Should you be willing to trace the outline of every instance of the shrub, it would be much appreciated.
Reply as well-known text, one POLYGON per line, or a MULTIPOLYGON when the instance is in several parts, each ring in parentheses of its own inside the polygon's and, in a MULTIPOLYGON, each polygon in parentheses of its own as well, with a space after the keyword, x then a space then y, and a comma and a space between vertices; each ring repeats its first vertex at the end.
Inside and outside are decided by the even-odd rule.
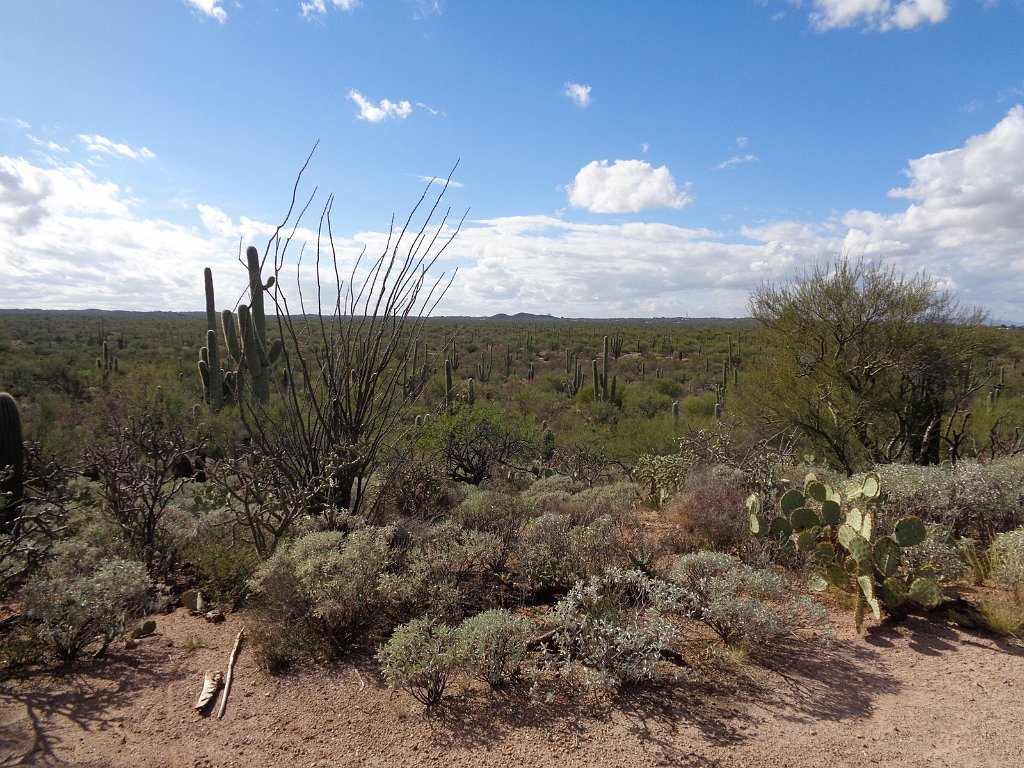
POLYGON ((495 536, 500 545, 497 551, 497 559, 492 564, 493 568, 504 569, 532 513, 531 507, 520 498, 509 494, 488 490, 472 492, 466 499, 453 510, 451 517, 465 528, 495 536))
POLYGON ((470 609, 493 605, 495 594, 491 578, 500 570, 505 558, 501 541, 495 534, 465 528, 449 519, 428 529, 421 540, 407 553, 405 571, 386 575, 382 586, 390 594, 396 619, 402 621, 430 610, 435 615, 456 622, 470 609))
POLYGON ((674 499, 665 509, 665 518, 678 526, 676 537, 677 544, 684 552, 702 549, 721 551, 737 552, 750 538, 749 522, 743 506, 747 497, 740 475, 728 467, 716 466, 698 468, 687 475, 684 493, 674 499))
POLYGON ((506 683, 516 675, 526 654, 528 637, 533 625, 528 619, 515 616, 505 609, 495 609, 480 613, 467 619, 457 628, 458 654, 461 666, 468 675, 496 687, 506 683))
POLYGON ((546 513, 526 526, 519 541, 517 560, 520 575, 533 592, 564 590, 568 588, 578 577, 583 568, 575 545, 572 521, 567 515, 546 513))
POLYGON ((1019 598, 1024 589, 1024 527, 996 535, 992 543, 990 561, 991 565, 990 576, 999 586, 1013 591, 1019 598))
POLYGON ((956 539, 945 525, 933 524, 925 524, 926 535, 924 540, 919 545, 901 550, 901 561, 899 573, 905 577, 915 573, 927 573, 937 582, 954 582, 964 577, 967 569, 963 552, 956 539))
POLYGON ((114 638, 124 631, 127 622, 142 615, 147 591, 151 585, 145 566, 138 562, 100 556, 97 550, 70 541, 60 547, 54 560, 45 567, 38 578, 23 588, 22 595, 26 616, 36 624, 36 637, 57 659, 66 664, 75 662, 87 646, 98 636, 102 637, 101 653, 114 638))
POLYGON ((553 646, 557 664, 569 675, 580 675, 585 685, 605 688, 616 687, 629 682, 657 679, 661 651, 678 636, 678 628, 663 615, 664 611, 679 611, 682 606, 672 586, 636 571, 612 568, 601 575, 576 584, 548 615, 554 627, 553 646))
POLYGON ((366 527, 346 535, 339 532, 315 532, 307 534, 286 546, 279 547, 274 556, 259 568, 250 583, 271 624, 277 627, 282 636, 277 638, 271 629, 263 639, 268 646, 281 645, 274 653, 278 656, 287 655, 288 637, 302 639, 294 645, 293 659, 318 650, 330 657, 337 656, 359 643, 371 639, 384 629, 389 598, 381 587, 381 578, 394 561, 389 545, 392 528, 366 527))
POLYGON ((429 708, 439 702, 450 679, 457 669, 457 656, 455 648, 456 630, 429 617, 421 617, 398 627, 376 656, 381 666, 381 671, 387 685, 392 688, 405 688, 419 701, 429 708))
POLYGON ((770 571, 752 568, 732 556, 717 552, 698 552, 680 557, 673 566, 670 579, 681 588, 691 609, 692 617, 710 627, 727 645, 762 646, 795 637, 798 630, 810 628, 820 630, 825 627, 826 613, 824 609, 805 596, 799 594, 780 576, 770 571))
POLYGON ((969 461, 961 461, 952 466, 919 467, 908 465, 892 465, 880 467, 878 471, 886 491, 885 508, 894 516, 915 514, 930 522, 944 524, 958 538, 969 537, 977 540, 983 546, 987 546, 996 534, 1024 525, 1024 454, 999 459, 985 464, 969 461))

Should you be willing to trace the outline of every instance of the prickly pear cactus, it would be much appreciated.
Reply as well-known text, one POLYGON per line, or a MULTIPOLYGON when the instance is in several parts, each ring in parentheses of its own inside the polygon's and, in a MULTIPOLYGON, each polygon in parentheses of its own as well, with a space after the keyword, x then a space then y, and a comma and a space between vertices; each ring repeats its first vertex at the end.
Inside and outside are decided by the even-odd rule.
POLYGON ((823 571, 811 578, 812 587, 819 589, 825 584, 856 593, 855 620, 859 631, 865 615, 869 612, 879 621, 884 614, 901 616, 911 604, 930 610, 941 604, 943 597, 939 585, 931 578, 917 573, 905 578, 899 574, 903 550, 921 544, 926 538, 925 524, 918 516, 907 516, 896 522, 892 535, 875 536, 875 509, 880 501, 881 487, 878 476, 873 473, 850 484, 842 495, 812 475, 807 476, 803 490, 790 489, 781 496, 778 503, 779 513, 767 521, 763 519, 761 498, 755 494, 748 499, 747 507, 752 533, 788 542, 801 551, 813 554, 823 571), (848 508, 843 515, 844 500, 848 508))

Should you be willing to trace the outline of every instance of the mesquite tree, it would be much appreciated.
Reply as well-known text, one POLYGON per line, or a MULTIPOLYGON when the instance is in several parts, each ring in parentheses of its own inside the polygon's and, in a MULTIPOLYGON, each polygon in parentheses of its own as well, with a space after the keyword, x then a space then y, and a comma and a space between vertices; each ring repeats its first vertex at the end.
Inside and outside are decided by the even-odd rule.
POLYGON ((785 285, 762 284, 749 299, 751 313, 758 322, 761 341, 774 357, 770 368, 752 373, 745 382, 743 402, 748 420, 772 431, 797 429, 805 439, 805 446, 850 474, 872 464, 896 462, 938 463, 950 421, 962 412, 985 378, 973 361, 980 359, 987 346, 982 312, 961 308, 952 296, 925 275, 907 277, 886 266, 841 257, 830 264, 815 264, 785 285))

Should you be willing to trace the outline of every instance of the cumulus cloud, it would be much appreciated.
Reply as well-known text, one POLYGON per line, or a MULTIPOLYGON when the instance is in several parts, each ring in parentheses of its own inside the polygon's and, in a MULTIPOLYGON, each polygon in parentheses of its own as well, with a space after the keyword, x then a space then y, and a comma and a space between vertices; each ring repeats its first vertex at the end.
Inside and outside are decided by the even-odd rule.
POLYGON ((81 134, 77 137, 91 152, 138 160, 154 159, 157 155, 145 146, 136 149, 121 143, 117 143, 104 136, 81 134))
POLYGON ((215 19, 219 22, 224 23, 227 18, 227 13, 221 5, 222 0, 185 0, 186 4, 202 14, 215 19))
MULTIPOLYGON (((300 3, 300 11, 303 17, 308 18, 316 16, 324 16, 327 12, 327 0, 311 0, 300 3)), ((331 5, 343 11, 351 11, 359 4, 358 0, 330 0, 331 5)))
POLYGON ((897 260, 911 270, 923 268, 959 287, 964 297, 971 302, 1018 312, 1015 319, 1024 319, 1024 313, 1019 308, 1019 287, 1024 279, 1024 257, 1019 246, 1024 240, 1024 107, 1017 105, 990 131, 970 138, 958 149, 933 153, 910 161, 906 170, 908 185, 889 191, 889 197, 911 201, 906 209, 893 215, 859 210, 846 212, 841 222, 849 228, 843 244, 849 251, 897 260))
POLYGON ((949 5, 947 0, 860 0, 813 0, 811 19, 816 28, 822 31, 861 25, 869 29, 884 31, 897 29, 908 30, 925 23, 936 24, 945 20, 949 12, 949 5))
POLYGON ((638 212, 645 209, 660 208, 680 208, 693 201, 687 185, 680 191, 666 166, 655 167, 641 160, 617 160, 610 165, 607 160, 590 162, 578 172, 573 183, 567 186, 571 206, 599 213, 613 213, 638 212))
POLYGON ((406 100, 393 102, 385 98, 375 105, 358 91, 353 89, 348 92, 347 98, 355 103, 359 108, 358 119, 373 123, 381 122, 389 118, 406 118, 412 113, 412 104, 406 100))
POLYGON ((591 94, 592 86, 573 82, 567 82, 564 86, 562 94, 571 100, 578 106, 585 108, 589 106, 592 102, 591 94))

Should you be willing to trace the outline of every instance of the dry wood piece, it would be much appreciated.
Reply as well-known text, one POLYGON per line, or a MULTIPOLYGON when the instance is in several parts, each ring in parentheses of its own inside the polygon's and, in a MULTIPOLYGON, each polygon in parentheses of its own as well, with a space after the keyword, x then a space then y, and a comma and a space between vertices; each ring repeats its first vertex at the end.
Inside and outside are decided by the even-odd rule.
POLYGON ((224 690, 217 716, 218 719, 222 718, 224 714, 233 674, 233 668, 239 652, 240 646, 244 631, 244 629, 239 631, 229 659, 229 663, 224 685, 224 690))
POLYGON ((195 705, 195 709, 199 711, 203 710, 212 700, 222 685, 224 680, 224 674, 218 670, 209 670, 205 672, 203 688, 195 705))

